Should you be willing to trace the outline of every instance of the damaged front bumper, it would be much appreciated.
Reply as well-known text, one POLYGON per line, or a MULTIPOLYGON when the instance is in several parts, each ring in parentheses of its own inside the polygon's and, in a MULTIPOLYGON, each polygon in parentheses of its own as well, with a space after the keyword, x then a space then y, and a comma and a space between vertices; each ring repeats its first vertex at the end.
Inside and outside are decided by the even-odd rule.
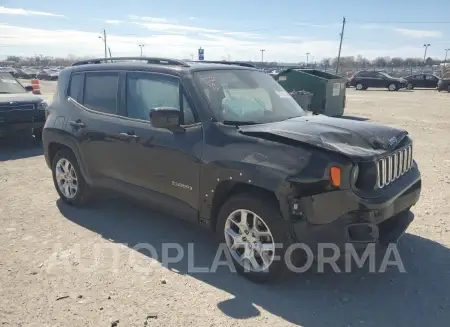
POLYGON ((415 164, 410 171, 383 190, 383 194, 375 198, 361 198, 351 190, 344 190, 314 195, 290 200, 291 206, 290 219, 293 223, 293 232, 298 242, 303 243, 314 249, 320 243, 334 243, 343 251, 346 243, 351 243, 356 247, 364 247, 370 243, 381 243, 385 244, 395 242, 403 235, 415 216, 409 210, 419 200, 421 189, 421 180, 418 168, 415 164))

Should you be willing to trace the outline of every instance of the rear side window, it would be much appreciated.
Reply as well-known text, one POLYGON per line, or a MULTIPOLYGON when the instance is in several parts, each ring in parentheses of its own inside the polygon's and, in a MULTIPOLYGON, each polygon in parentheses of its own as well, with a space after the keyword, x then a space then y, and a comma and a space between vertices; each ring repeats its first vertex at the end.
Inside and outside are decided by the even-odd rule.
POLYGON ((363 71, 359 72, 355 75, 358 77, 367 77, 369 76, 369 72, 363 71))
POLYGON ((70 97, 78 102, 81 102, 82 91, 83 87, 83 81, 84 75, 81 73, 75 73, 71 75, 71 77, 68 95, 70 97))
POLYGON ((115 72, 94 72, 85 74, 84 97, 83 103, 87 108, 104 113, 115 114, 117 113, 118 99, 117 101, 118 91, 119 73, 115 72))

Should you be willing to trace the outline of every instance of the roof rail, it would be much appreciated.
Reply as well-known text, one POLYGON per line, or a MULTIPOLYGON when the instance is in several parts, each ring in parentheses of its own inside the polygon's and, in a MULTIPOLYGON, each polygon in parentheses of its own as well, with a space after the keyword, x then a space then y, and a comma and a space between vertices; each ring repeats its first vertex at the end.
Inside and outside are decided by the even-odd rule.
POLYGON ((71 66, 78 66, 88 64, 95 64, 106 63, 109 61, 113 62, 116 61, 145 61, 149 64, 170 65, 174 65, 178 66, 189 67, 189 65, 184 61, 175 59, 155 57, 113 57, 109 58, 99 58, 82 60, 74 62, 71 66))
POLYGON ((208 63, 219 64, 232 65, 236 65, 246 67, 257 68, 254 65, 246 62, 232 61, 207 61, 201 60, 203 61, 190 61, 188 62, 199 63, 208 63))

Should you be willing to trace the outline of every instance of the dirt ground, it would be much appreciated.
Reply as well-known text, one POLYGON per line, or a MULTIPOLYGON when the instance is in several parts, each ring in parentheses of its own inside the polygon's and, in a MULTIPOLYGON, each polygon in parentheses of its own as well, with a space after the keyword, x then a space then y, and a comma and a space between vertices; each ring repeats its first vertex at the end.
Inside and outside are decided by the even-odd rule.
POLYGON ((416 219, 398 245, 406 273, 400 273, 395 268, 383 273, 368 273, 364 268, 348 273, 309 273, 292 276, 277 285, 255 285, 223 268, 214 274, 202 273, 188 273, 188 262, 184 260, 167 268, 161 261, 161 244, 169 242, 179 242, 188 254, 188 244, 194 242, 195 267, 210 266, 215 256, 215 245, 212 235, 201 228, 180 220, 162 215, 119 198, 105 198, 87 208, 75 209, 60 202, 52 184, 51 175, 45 164, 41 147, 28 140, 1 140, 0 146, 0 326, 7 326, 207 326, 281 326, 298 325, 307 327, 342 326, 448 326, 450 319, 450 190, 450 94, 423 90, 392 92, 378 90, 358 91, 351 89, 348 93, 346 116, 353 119, 366 119, 408 129, 414 140, 414 157, 422 169, 423 189, 420 201, 413 209, 416 219), (150 253, 136 248, 138 243, 149 243, 157 249, 158 258, 152 258, 150 253))

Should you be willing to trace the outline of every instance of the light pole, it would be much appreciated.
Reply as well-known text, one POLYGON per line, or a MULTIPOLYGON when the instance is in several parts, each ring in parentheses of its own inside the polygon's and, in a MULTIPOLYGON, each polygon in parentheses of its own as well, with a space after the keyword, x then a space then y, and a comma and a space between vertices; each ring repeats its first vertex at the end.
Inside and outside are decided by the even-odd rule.
POLYGON ((267 50, 264 49, 259 50, 261 51, 261 63, 265 62, 264 61, 264 52, 267 50))
POLYGON ((308 66, 309 58, 310 53, 308 51, 306 54, 306 66, 308 66))
POLYGON ((445 56, 444 63, 445 65, 447 58, 447 54, 449 50, 450 52, 450 49, 444 49, 445 51, 445 56))
POLYGON ((140 54, 141 58, 143 55, 143 49, 145 45, 143 44, 139 44, 140 50, 140 54))
POLYGON ((104 44, 104 52, 105 60, 108 56, 107 51, 107 38, 106 31, 107 30, 103 29, 103 36, 99 36, 99 38, 103 40, 104 44))
POLYGON ((425 47, 423 62, 424 62, 424 66, 426 61, 426 56, 427 50, 430 45, 431 44, 423 44, 424 49, 425 47))

